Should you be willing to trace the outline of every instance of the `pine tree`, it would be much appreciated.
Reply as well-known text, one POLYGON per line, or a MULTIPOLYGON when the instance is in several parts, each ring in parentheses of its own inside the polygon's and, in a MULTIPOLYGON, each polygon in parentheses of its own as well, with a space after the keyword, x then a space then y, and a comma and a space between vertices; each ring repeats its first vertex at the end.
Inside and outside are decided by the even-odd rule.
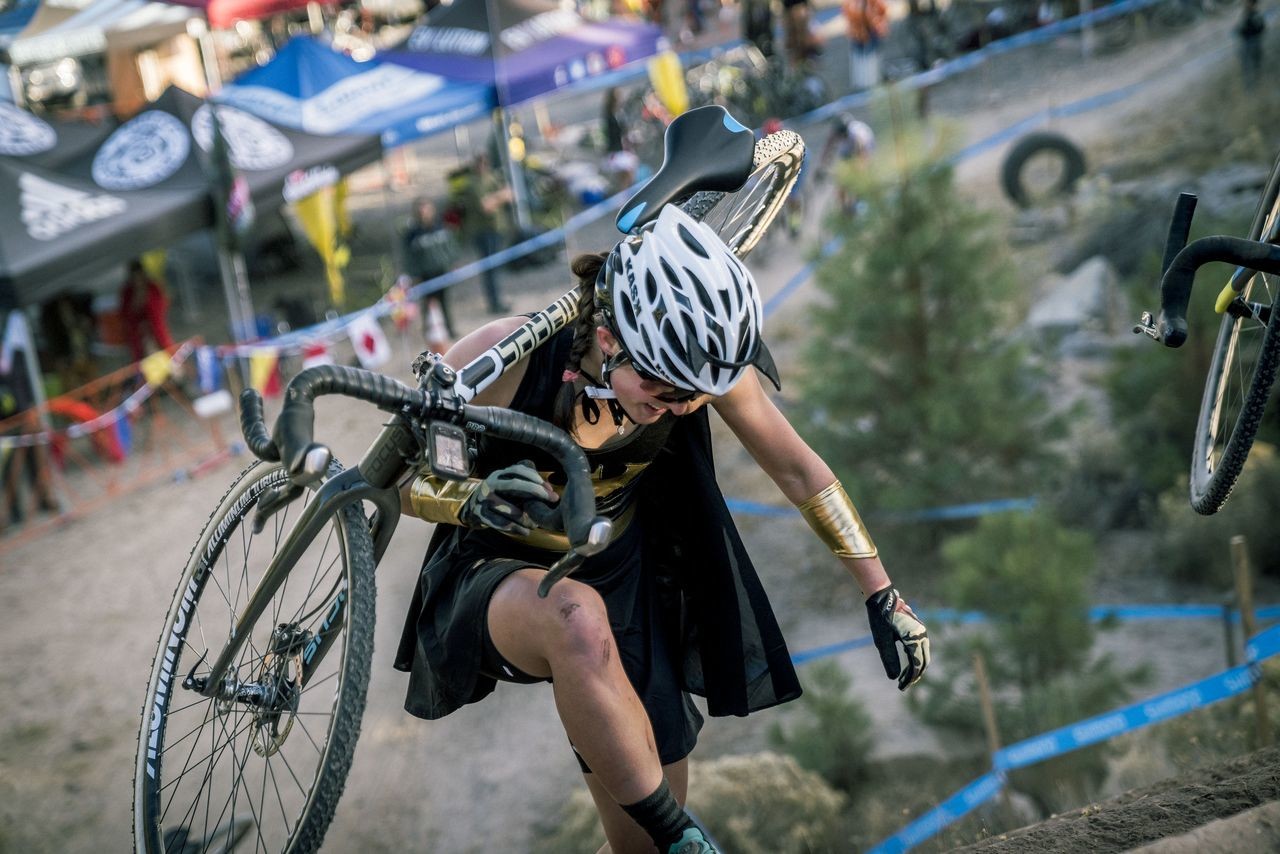
POLYGON ((992 230, 990 219, 956 193, 951 167, 925 155, 902 155, 903 145, 892 153, 891 179, 877 182, 867 176, 886 172, 882 163, 854 167, 841 177, 865 204, 865 213, 834 222, 843 246, 820 266, 816 280, 823 295, 812 312, 812 334, 806 357, 805 410, 808 438, 832 466, 860 507, 887 512, 1024 495, 1035 490, 1033 475, 1047 458, 1046 445, 1056 430, 1025 349, 1011 335, 1023 304, 1018 278, 992 230))

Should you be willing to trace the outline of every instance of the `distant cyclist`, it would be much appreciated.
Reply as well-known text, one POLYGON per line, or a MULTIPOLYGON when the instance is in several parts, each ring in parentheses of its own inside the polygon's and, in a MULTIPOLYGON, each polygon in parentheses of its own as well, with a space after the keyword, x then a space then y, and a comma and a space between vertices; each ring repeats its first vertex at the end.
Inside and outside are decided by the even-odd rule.
MULTIPOLYGON (((707 409, 713 409, 855 579, 866 602, 871 631, 887 674, 905 691, 930 663, 927 631, 894 588, 865 526, 833 472, 801 438, 768 396, 753 367, 777 385, 777 371, 761 336, 762 300, 751 273, 710 228, 669 205, 653 223, 606 254, 578 256, 571 266, 579 282, 580 319, 506 372, 473 402, 513 408, 552 421, 570 433, 588 456, 600 513, 613 520, 612 542, 542 599, 535 592, 548 567, 567 546, 559 525, 552 463, 519 445, 483 438, 474 479, 458 483, 422 473, 406 488, 406 512, 437 523, 407 618, 396 664, 411 673, 405 708, 417 716, 438 719, 488 695, 498 682, 551 682, 558 712, 601 819, 610 853, 704 854, 716 851, 684 810, 690 755, 703 721, 689 694, 704 696, 711 716, 743 715, 794 699, 801 690, 776 618, 716 482, 707 409)), ((459 341, 443 358, 461 367, 521 325, 525 317, 493 321, 459 341)))
MULTIPOLYGON (((819 157, 818 178, 823 181, 837 159, 839 164, 854 163, 860 168, 865 167, 875 150, 876 143, 875 134, 868 124, 856 118, 853 114, 845 112, 833 117, 830 133, 819 157)), ((859 198, 841 182, 837 182, 836 193, 841 212, 852 216, 859 212, 859 198)))

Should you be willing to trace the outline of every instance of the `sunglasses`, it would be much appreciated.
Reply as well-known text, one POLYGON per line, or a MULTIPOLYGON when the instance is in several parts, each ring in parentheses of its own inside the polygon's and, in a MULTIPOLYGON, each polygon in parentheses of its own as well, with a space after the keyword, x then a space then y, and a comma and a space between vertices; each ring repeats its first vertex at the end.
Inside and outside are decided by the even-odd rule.
POLYGON ((674 386, 668 380, 655 376, 639 367, 636 363, 628 359, 628 362, 639 378, 643 381, 673 388, 671 392, 653 396, 654 398, 664 403, 679 404, 691 402, 703 394, 699 391, 682 389, 674 386))

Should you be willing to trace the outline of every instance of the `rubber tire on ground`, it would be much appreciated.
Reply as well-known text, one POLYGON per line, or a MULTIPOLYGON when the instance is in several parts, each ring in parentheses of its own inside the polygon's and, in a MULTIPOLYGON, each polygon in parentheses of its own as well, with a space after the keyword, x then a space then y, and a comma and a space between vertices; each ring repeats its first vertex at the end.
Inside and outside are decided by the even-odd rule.
MULTIPOLYGON (((215 574, 202 568, 216 562, 229 539, 240 537, 241 524, 250 533, 256 503, 266 489, 287 482, 279 465, 255 461, 230 486, 207 522, 188 559, 166 616, 163 631, 153 663, 142 716, 134 785, 134 840, 137 853, 160 854, 166 850, 165 832, 147 820, 165 785, 164 764, 157 764, 158 782, 147 773, 154 708, 161 719, 156 742, 162 754, 173 696, 187 697, 178 685, 196 662, 182 660, 186 635, 197 618, 203 593, 214 590, 212 605, 225 608, 216 600, 218 587, 207 582, 215 574), (162 669, 172 631, 180 636, 178 657, 162 669), (156 695, 165 669, 171 690, 156 695)), ((290 854, 318 851, 345 785, 364 711, 373 648, 375 601, 373 543, 359 501, 341 510, 341 526, 347 553, 344 572, 347 588, 345 649, 333 648, 329 655, 346 655, 339 663, 340 681, 333 693, 333 715, 317 772, 286 850, 290 854)), ((329 472, 331 478, 343 469, 335 460, 329 472)))
MULTIPOLYGON (((1273 301, 1271 315, 1262 340, 1244 401, 1218 463, 1211 472, 1205 464, 1212 439, 1211 430, 1218 390, 1224 382, 1235 382, 1227 354, 1238 355, 1231 347, 1232 330, 1237 320, 1229 315, 1223 315, 1197 421, 1190 476, 1191 505, 1196 512, 1206 515, 1216 513, 1226 502, 1244 466, 1260 424, 1280 360, 1280 295, 1273 301)), ((1280 197, 1280 158, 1277 158, 1247 236, 1253 240, 1259 239, 1269 213, 1280 197)))
POLYGON ((1056 154, 1062 158, 1063 166, 1061 174, 1051 193, 1056 196, 1066 195, 1072 192, 1075 185, 1085 172, 1086 166, 1084 155, 1080 148, 1064 136, 1051 132, 1033 132, 1019 139, 1009 151, 1001 167, 1001 185, 1008 198, 1020 208, 1030 208, 1035 201, 1023 183, 1022 173, 1028 161, 1034 156, 1046 151, 1056 154))

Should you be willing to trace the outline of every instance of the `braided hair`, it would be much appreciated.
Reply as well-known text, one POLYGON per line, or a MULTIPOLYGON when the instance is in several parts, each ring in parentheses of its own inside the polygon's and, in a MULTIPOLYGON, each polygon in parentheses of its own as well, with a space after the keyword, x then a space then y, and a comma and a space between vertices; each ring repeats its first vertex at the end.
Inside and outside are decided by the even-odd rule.
MULTIPOLYGON (((578 316, 573 327, 573 341, 564 368, 563 383, 555 399, 553 411, 553 425, 572 433, 573 414, 575 399, 579 396, 574 383, 581 374, 581 362, 590 351, 595 338, 595 329, 600 320, 594 298, 595 285, 598 274, 609 253, 578 254, 571 263, 571 271, 578 280, 578 316)), ((583 396, 584 415, 590 424, 599 419, 599 410, 595 402, 583 396)))

